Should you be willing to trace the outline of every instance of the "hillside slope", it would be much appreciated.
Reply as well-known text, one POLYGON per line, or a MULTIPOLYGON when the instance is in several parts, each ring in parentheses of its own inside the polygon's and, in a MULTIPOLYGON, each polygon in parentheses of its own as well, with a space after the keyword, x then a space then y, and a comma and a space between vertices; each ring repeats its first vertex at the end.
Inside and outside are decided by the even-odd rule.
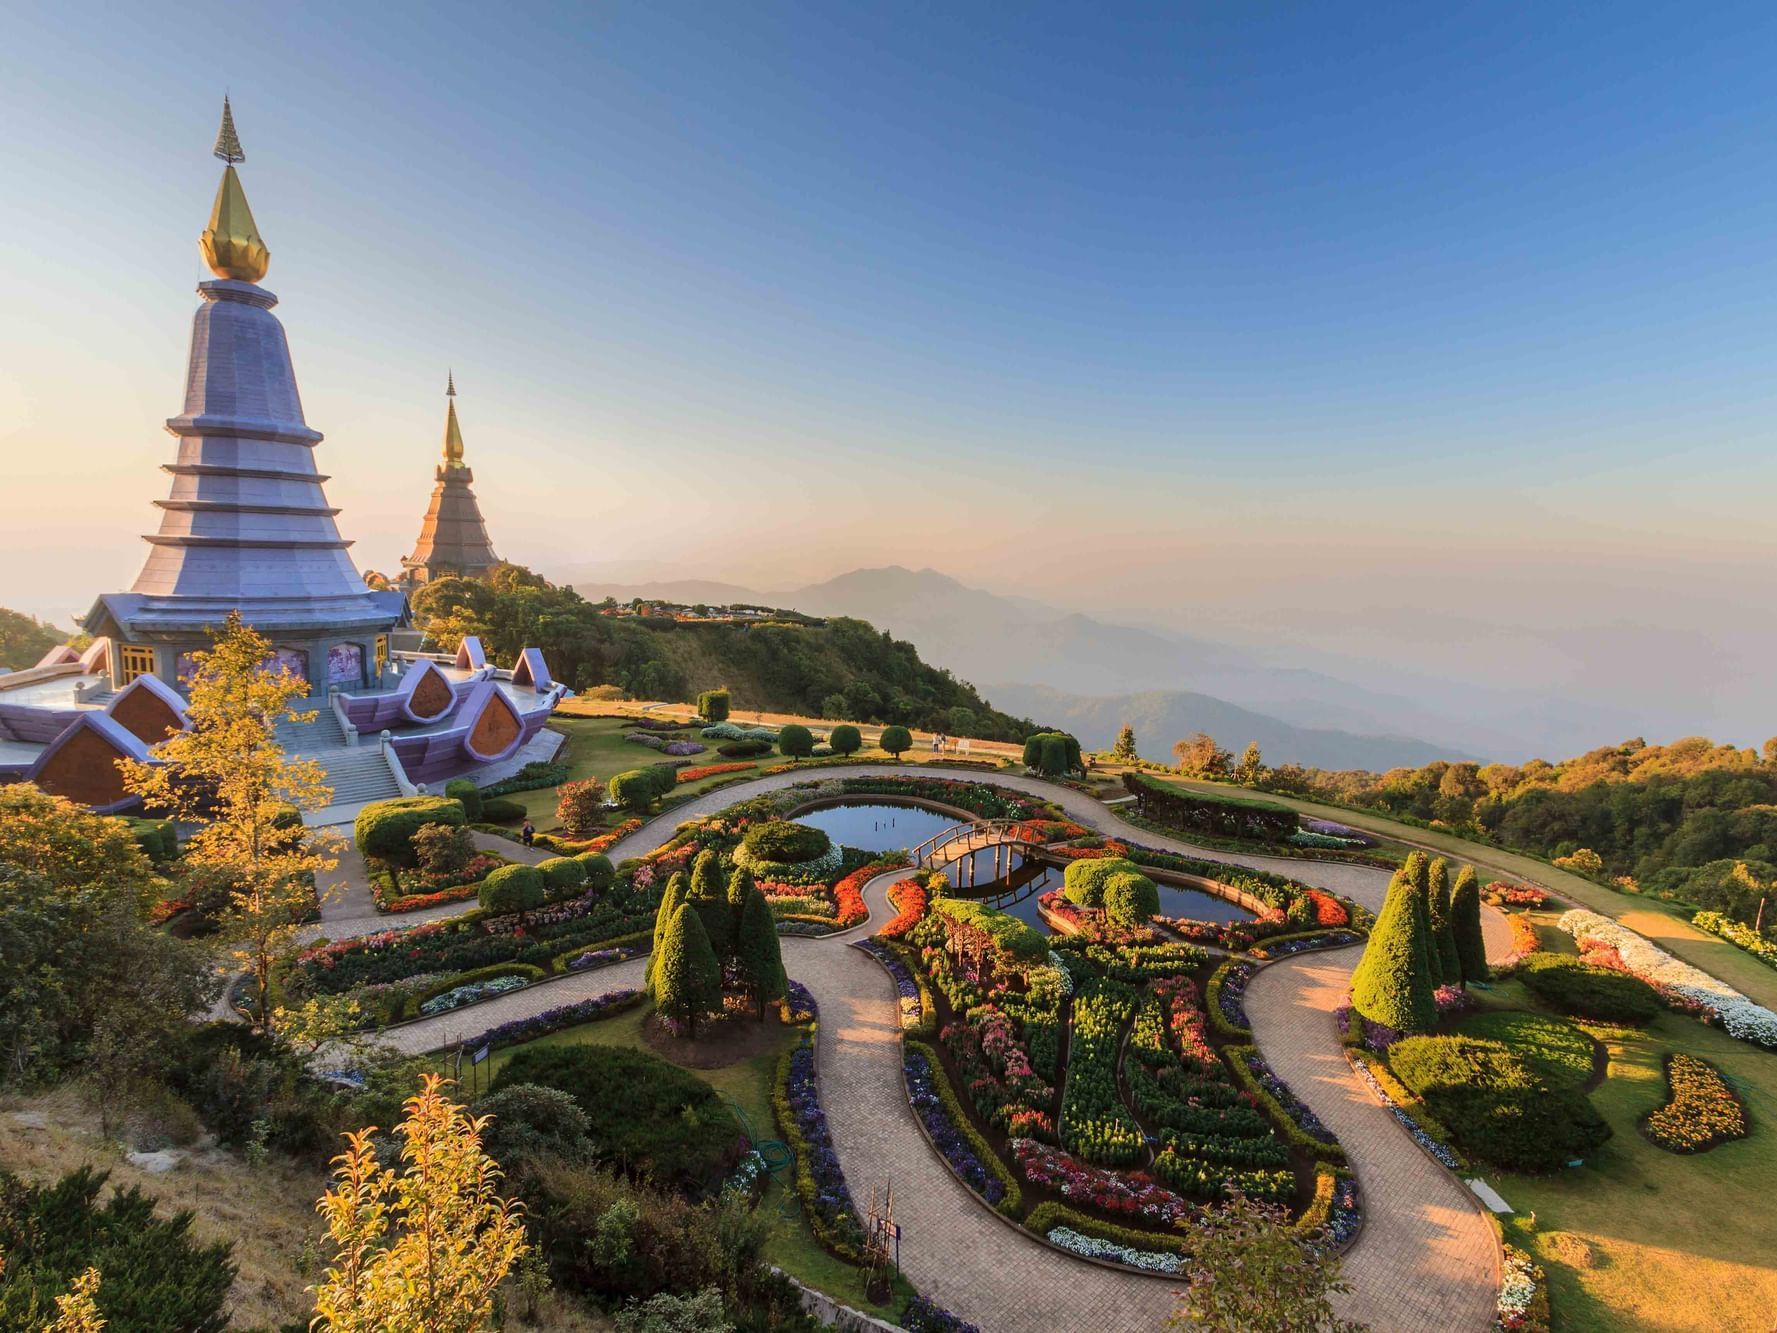
POLYGON ((995 684, 985 690, 1002 708, 1038 715, 1075 734, 1087 748, 1108 748, 1122 724, 1135 728, 1139 754, 1151 760, 1171 762, 1171 744, 1198 731, 1208 732, 1224 747, 1238 752, 1250 741, 1257 741, 1268 764, 1294 763, 1321 768, 1358 768, 1378 770, 1462 757, 1412 738, 1302 727, 1202 694, 1178 691, 1157 691, 1111 696, 1078 695, 1045 687, 1020 684, 995 684))

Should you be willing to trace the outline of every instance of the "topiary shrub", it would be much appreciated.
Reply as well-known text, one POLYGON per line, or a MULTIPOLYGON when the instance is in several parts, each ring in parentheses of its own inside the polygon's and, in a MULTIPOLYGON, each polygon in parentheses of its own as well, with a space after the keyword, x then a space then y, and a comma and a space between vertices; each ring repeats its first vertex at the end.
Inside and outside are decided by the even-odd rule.
POLYGON ((479 788, 473 780, 466 778, 450 779, 445 786, 444 793, 447 798, 458 800, 462 805, 467 819, 470 823, 480 822, 483 818, 483 798, 479 788))
POLYGON ((522 821, 527 816, 527 810, 521 803, 503 798, 484 798, 482 806, 482 821, 490 823, 514 823, 522 821))
POLYGON ((619 773, 610 780, 608 788, 611 798, 633 813, 642 814, 658 799, 676 786, 676 769, 670 765, 652 765, 648 767, 619 773))
POLYGON ((503 866, 489 873, 479 889, 479 904, 491 912, 502 914, 527 912, 541 906, 548 897, 547 882, 538 867, 515 864, 503 866))
POLYGON ((1610 1137, 1611 1129, 1576 1087, 1548 1084, 1500 1042, 1458 1036, 1412 1037, 1392 1045, 1387 1056, 1390 1069, 1450 1131, 1465 1151, 1505 1169, 1533 1172, 1548 1172, 1589 1154, 1610 1137))
POLYGON ((589 852, 580 854, 576 859, 581 863, 585 876, 585 887, 591 891, 604 891, 614 882, 615 870, 609 857, 602 853, 589 852))
POLYGON ((798 862, 811 860, 826 853, 832 845, 829 836, 820 829, 786 820, 773 820, 752 826, 741 839, 740 850, 746 854, 744 861, 738 854, 735 859, 742 864, 750 862, 798 862))
POLYGON ((1103 902, 1107 920, 1112 924, 1133 926, 1145 924, 1159 913, 1160 905, 1158 889, 1154 881, 1138 873, 1124 872, 1109 877, 1103 888, 1103 902))
POLYGON ((1352 977, 1352 1006, 1361 1016, 1401 1032, 1424 1032, 1436 1024, 1435 988, 1430 978, 1422 898, 1404 871, 1394 876, 1364 952, 1352 977))
POLYGON ((884 728, 879 739, 879 748, 898 759, 901 755, 912 747, 912 735, 906 727, 897 725, 884 728))
POLYGON ((771 742, 759 740, 741 740, 719 746, 718 753, 726 758, 751 758, 770 753, 774 747, 771 742))
POLYGON ((843 724, 833 728, 829 736, 828 744, 835 755, 848 756, 857 752, 862 746, 861 733, 855 725, 843 724))
POLYGON ((523 1083, 558 1089, 572 1097, 589 1119, 589 1134, 599 1158, 619 1163, 627 1172, 702 1185, 717 1184, 741 1148, 740 1128, 711 1085, 653 1054, 631 1048, 594 1044, 532 1045, 514 1050, 493 1081, 493 1093, 523 1083))
POLYGON ((468 821, 461 802, 446 797, 424 795, 374 802, 365 806, 354 821, 354 841, 364 857, 387 861, 400 866, 413 866, 416 862, 412 844, 413 833, 426 824, 461 826, 468 821))
POLYGON ((1541 953, 1532 955, 1523 962, 1519 974, 1524 983, 1542 999, 1563 1011, 1602 1021, 1642 1025, 1656 1016, 1660 1007, 1658 995, 1648 983, 1626 973, 1590 964, 1569 956, 1541 953))
POLYGON ((1107 857, 1077 860, 1068 864, 1064 873, 1064 896, 1079 907, 1100 908, 1105 907, 1105 891, 1110 881, 1119 875, 1132 874, 1141 876, 1140 868, 1126 858, 1107 857))
POLYGON ((577 896, 582 890, 587 877, 586 866, 573 857, 557 857, 548 859, 538 864, 536 868, 545 881, 547 898, 551 901, 577 896))
POLYGON ((779 752, 790 759, 808 758, 814 747, 813 733, 806 727, 799 724, 788 724, 781 728, 778 735, 777 742, 779 752))
POLYGON ((707 723, 712 725, 726 721, 730 712, 730 693, 727 688, 702 691, 697 697, 697 710, 700 717, 707 723))
POLYGON ((1080 744, 1072 735, 1060 732, 1037 733, 1026 740, 1022 757, 1025 766, 1049 776, 1058 776, 1066 773, 1078 771, 1082 768, 1082 756, 1080 744))

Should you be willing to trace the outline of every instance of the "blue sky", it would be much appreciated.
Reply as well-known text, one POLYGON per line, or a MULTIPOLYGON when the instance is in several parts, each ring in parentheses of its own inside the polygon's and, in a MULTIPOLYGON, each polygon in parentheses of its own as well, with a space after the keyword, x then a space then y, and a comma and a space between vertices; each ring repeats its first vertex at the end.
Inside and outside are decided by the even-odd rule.
MULTIPOLYGON (((1625 697, 1650 697, 1769 576, 1777 273, 1777 13, 1768 6, 895 5, 277 6, 12 7, 0 67, 7 181, 0 236, 0 456, 15 479, 17 535, 52 558, 0 572, 0 603, 58 612, 132 579, 171 442, 156 427, 177 410, 196 253, 218 166, 207 154, 222 90, 231 90, 248 158, 242 174, 264 236, 330 492, 362 565, 391 568, 416 531, 437 446, 444 367, 456 367, 470 458, 501 553, 551 569, 595 565, 787 585, 873 562, 925 563, 991 586, 1319 649, 1412 643, 1417 616, 1469 615, 1462 656, 1492 628, 1537 640, 1526 676, 1620 670, 1625 697), (1574 633, 1605 622, 1680 636, 1654 652, 1660 673, 1589 657, 1574 633)), ((1753 724, 1715 699, 1745 687, 1768 645, 1724 631, 1710 655, 1746 665, 1698 687, 1698 719, 1753 724)))

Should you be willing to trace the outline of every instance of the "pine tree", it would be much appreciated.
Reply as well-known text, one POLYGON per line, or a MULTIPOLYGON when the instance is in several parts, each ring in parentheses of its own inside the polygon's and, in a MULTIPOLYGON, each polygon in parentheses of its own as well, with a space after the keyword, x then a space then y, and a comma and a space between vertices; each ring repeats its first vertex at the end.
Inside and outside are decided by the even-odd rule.
POLYGON ((1257 742, 1253 741, 1247 746, 1233 772, 1234 780, 1243 785, 1255 785, 1263 778, 1265 771, 1260 748, 1257 742))
POLYGON ((1438 958, 1438 973, 1441 985, 1459 985, 1462 979, 1462 968, 1452 924, 1452 898, 1447 861, 1439 857, 1430 864, 1428 903, 1432 942, 1438 958))
POLYGON ((1352 1006, 1361 1016, 1402 1032, 1428 1031, 1436 1022, 1435 993, 1426 968, 1423 934, 1417 922, 1423 900, 1405 867, 1393 879, 1363 955, 1351 979, 1352 1006))
POLYGON ((683 872, 676 872, 669 879, 657 910, 653 933, 651 950, 645 970, 645 987, 652 995, 655 991, 655 984, 662 943, 675 913, 688 897, 689 887, 683 872))
POLYGON ((781 957, 781 949, 774 916, 762 892, 752 887, 745 899, 736 936, 736 964, 739 977, 756 1004, 759 1018, 763 1021, 767 1002, 784 997, 787 987, 787 979, 781 957))
POLYGON ((655 997, 658 1010, 668 1018, 683 1020, 688 1024, 690 1035, 695 1038, 697 1016, 720 1009, 722 1003, 721 972, 702 923, 692 904, 684 904, 677 909, 656 952, 659 959, 655 974, 655 997))
POLYGON ((1451 924, 1459 959, 1463 982, 1486 982, 1490 976, 1481 921, 1479 882, 1473 865, 1465 865, 1458 875, 1452 897, 1451 924))
POLYGON ((748 867, 736 865, 733 869, 728 880, 727 897, 733 930, 733 937, 737 942, 736 949, 738 953, 742 918, 748 899, 756 890, 756 883, 748 867))
POLYGON ((1429 899, 1430 891, 1430 867, 1428 858, 1421 852, 1415 851, 1410 853, 1403 864, 1403 870, 1414 893, 1415 905, 1415 942, 1421 958, 1421 967, 1434 990, 1442 984, 1441 959, 1432 935, 1429 899))
POLYGON ((1112 751, 1112 759, 1120 763, 1132 764, 1137 761, 1136 739, 1133 727, 1124 723, 1117 734, 1112 751))

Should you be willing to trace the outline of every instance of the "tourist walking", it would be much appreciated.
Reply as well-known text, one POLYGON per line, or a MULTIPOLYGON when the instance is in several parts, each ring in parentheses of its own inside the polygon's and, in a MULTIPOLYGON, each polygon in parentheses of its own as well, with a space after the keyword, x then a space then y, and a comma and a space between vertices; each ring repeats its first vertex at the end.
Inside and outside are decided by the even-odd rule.
POLYGON ((522 823, 520 832, 522 843, 527 849, 534 846, 535 829, 531 819, 527 816, 522 823))

